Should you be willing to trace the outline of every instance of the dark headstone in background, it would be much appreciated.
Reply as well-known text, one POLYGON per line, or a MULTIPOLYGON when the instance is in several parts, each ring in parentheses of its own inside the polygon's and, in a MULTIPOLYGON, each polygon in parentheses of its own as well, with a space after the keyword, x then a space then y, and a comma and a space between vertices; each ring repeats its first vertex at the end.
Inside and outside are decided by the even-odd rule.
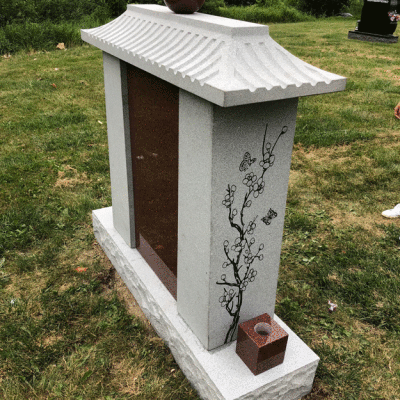
POLYGON ((361 16, 361 20, 358 21, 358 26, 354 31, 350 31, 348 37, 361 40, 385 42, 393 43, 398 41, 398 37, 392 36, 397 27, 397 22, 392 22, 389 16, 389 12, 395 12, 398 6, 400 6, 398 0, 365 0, 361 16))
MULTIPOLYGON (((391 0, 365 0, 364 5, 362 10, 361 19, 358 24, 358 30, 361 32, 365 32, 378 34, 383 35, 393 34, 396 29, 397 25, 396 23, 391 23, 388 13, 395 10, 391 6, 391 0)), ((394 2, 397 4, 397 1, 394 2)))

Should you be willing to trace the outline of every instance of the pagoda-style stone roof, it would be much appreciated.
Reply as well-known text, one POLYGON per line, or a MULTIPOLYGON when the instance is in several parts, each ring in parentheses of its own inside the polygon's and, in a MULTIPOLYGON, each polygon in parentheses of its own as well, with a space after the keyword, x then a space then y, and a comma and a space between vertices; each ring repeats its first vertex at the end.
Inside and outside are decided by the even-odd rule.
POLYGON ((291 54, 273 40, 269 35, 269 30, 267 26, 198 13, 189 15, 175 14, 166 7, 157 5, 128 5, 126 12, 111 22, 98 28, 82 30, 81 34, 83 40, 120 59, 211 102, 225 107, 340 91, 345 89, 346 78, 324 71, 304 62, 291 54))

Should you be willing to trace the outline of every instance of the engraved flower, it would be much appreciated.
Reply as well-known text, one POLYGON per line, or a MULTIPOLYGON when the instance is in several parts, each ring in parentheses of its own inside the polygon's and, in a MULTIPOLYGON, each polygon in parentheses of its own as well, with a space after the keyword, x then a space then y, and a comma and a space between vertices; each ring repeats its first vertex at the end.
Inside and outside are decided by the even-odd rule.
POLYGON ((253 186, 253 185, 257 180, 257 176, 252 172, 245 174, 245 177, 242 182, 247 186, 249 187, 253 186))
POLYGON ((224 289, 224 294, 218 298, 221 305, 221 307, 226 307, 232 300, 235 294, 235 291, 232 289, 229 290, 229 292, 224 289))
POLYGON ((246 265, 250 265, 253 261, 254 259, 253 255, 249 250, 246 255, 244 257, 244 262, 246 265))
POLYGON ((257 182, 253 187, 254 193, 253 191, 253 196, 256 198, 263 193, 265 185, 265 181, 261 178, 259 178, 257 182))
POLYGON ((229 302, 229 300, 226 295, 221 296, 219 299, 220 304, 221 302, 221 307, 226 307, 226 306, 229 302))
POLYGON ((249 281, 247 278, 245 279, 241 282, 239 288, 240 286, 240 290, 245 291, 247 286, 248 286, 249 282, 249 281))
POLYGON ((226 194, 224 200, 223 199, 222 203, 225 207, 230 208, 234 200, 234 196, 235 195, 227 193, 229 194, 226 194))
POLYGON ((251 235, 253 234, 256 227, 256 223, 254 221, 250 221, 247 227, 247 232, 250 236, 251 235))
POLYGON ((235 239, 234 245, 232 245, 231 249, 234 251, 239 252, 243 249, 244 249, 246 243, 245 239, 242 239, 239 237, 235 239))
POLYGON ((272 166, 273 166, 275 160, 275 156, 273 154, 267 153, 264 155, 264 159, 260 162, 260 166, 265 170, 266 170, 272 166))
POLYGON ((249 271, 248 278, 250 282, 253 282, 254 281, 257 274, 257 271, 253 270, 255 269, 250 269, 249 271))
MULTIPOLYGON (((265 151, 263 155, 263 160, 260 161, 259 165, 265 170, 266 170, 271 167, 274 163, 275 159, 275 155, 272 154, 271 143, 268 142, 265 146, 265 151)), ((282 133, 284 133, 283 131, 282 129, 282 133)))
POLYGON ((229 186, 228 184, 227 194, 226 194, 222 203, 225 207, 230 208, 234 201, 234 194, 236 190, 236 186, 235 185, 229 186))

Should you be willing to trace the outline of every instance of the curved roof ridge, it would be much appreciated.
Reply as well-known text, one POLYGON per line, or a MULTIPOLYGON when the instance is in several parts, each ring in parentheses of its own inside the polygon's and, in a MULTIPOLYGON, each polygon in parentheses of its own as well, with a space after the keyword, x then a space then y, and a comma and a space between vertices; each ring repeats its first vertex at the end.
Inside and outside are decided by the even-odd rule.
POLYGON ((174 14, 166 7, 155 5, 128 5, 127 11, 119 17, 107 24, 96 28, 80 31, 83 40, 124 61, 140 68, 220 106, 230 106, 339 91, 345 88, 346 78, 324 71, 302 61, 283 48, 270 37, 268 26, 256 24, 198 13, 187 15, 174 14))

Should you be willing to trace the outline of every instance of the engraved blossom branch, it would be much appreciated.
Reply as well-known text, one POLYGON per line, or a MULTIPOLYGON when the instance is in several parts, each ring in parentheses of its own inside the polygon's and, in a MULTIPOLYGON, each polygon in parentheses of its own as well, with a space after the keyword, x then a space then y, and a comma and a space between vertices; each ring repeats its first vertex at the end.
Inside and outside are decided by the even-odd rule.
MULTIPOLYGON (((259 163, 262 170, 258 177, 253 171, 245 173, 242 183, 247 187, 242 203, 238 208, 234 207, 237 186, 228 184, 225 197, 222 203, 229 211, 228 217, 230 226, 236 231, 237 235, 232 244, 226 239, 223 244, 226 260, 221 267, 228 272, 222 274, 216 284, 224 287, 223 292, 219 299, 220 305, 225 308, 228 313, 233 319, 225 338, 225 344, 233 340, 239 321, 244 292, 250 283, 256 279, 257 272, 252 265, 256 260, 262 261, 264 257, 262 253, 265 244, 255 245, 256 240, 253 235, 257 227, 257 215, 245 223, 245 211, 251 207, 253 200, 258 198, 264 192, 265 186, 264 177, 268 169, 274 165, 275 158, 274 151, 276 145, 283 134, 287 132, 287 126, 283 127, 280 134, 273 145, 266 140, 268 125, 265 130, 262 149, 262 159, 259 163)), ((246 152, 239 167, 240 172, 246 172, 257 159, 246 152)), ((271 221, 278 214, 270 208, 268 212, 261 220, 265 225, 270 225, 271 221)))

